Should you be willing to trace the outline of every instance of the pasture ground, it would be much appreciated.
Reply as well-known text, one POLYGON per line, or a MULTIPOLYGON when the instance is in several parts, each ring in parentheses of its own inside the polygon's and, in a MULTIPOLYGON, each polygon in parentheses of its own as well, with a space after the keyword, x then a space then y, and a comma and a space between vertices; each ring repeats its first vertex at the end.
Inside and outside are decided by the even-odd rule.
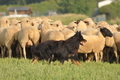
POLYGON ((31 62, 33 60, 25 59, 19 59, 13 58, 11 59, 7 58, 3 58, 5 59, 0 58, 0 80, 120 80, 120 64, 112 63, 112 64, 104 62, 81 62, 82 65, 80 66, 73 64, 70 62, 65 62, 64 66, 57 61, 52 63, 53 64, 48 64, 48 62, 46 61, 42 61, 36 62, 36 63, 32 65, 31 62))

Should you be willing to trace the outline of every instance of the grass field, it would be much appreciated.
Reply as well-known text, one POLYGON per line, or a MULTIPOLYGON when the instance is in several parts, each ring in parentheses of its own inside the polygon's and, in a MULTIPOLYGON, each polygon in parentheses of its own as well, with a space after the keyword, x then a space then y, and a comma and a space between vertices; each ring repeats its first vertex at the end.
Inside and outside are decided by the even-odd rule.
MULTIPOLYGON (((70 13, 68 14, 64 14, 52 16, 38 16, 41 18, 46 17, 52 20, 53 20, 53 22, 57 20, 63 21, 61 22, 65 25, 66 25, 73 21, 77 21, 76 20, 88 18, 88 16, 81 14, 76 14, 70 13)), ((33 19, 37 17, 28 17, 29 19, 33 19)), ((23 18, 17 18, 15 19, 21 20, 23 18)), ((10 20, 14 18, 9 18, 10 20)))
POLYGON ((65 62, 64 66, 57 61, 52 64, 48 64, 48 62, 44 61, 39 61, 32 65, 31 62, 32 60, 19 59, 13 58, 11 59, 7 58, 3 58, 5 59, 0 59, 0 80, 120 80, 120 64, 112 63, 112 64, 100 62, 81 62, 82 65, 80 66, 73 64, 70 63, 72 62, 65 62))

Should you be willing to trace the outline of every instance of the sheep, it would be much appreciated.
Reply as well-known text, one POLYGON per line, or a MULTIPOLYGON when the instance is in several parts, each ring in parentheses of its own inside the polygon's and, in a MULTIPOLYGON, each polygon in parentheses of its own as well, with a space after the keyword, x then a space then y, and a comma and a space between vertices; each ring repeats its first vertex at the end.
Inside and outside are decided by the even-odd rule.
POLYGON ((87 25, 87 29, 90 28, 94 28, 96 25, 92 19, 91 18, 87 18, 83 20, 86 24, 87 25))
POLYGON ((12 57, 12 53, 11 46, 13 43, 15 39, 15 35, 20 29, 16 27, 10 27, 12 26, 8 27, 7 27, 3 29, 0 33, 0 39, 1 37, 0 42, 0 46, 4 46, 2 48, 3 52, 2 50, 2 57, 4 57, 4 53, 5 53, 3 48, 6 47, 8 51, 9 55, 9 59, 10 58, 12 57))
MULTIPOLYGON (((16 42, 17 40, 21 47, 20 49, 20 47, 19 48, 21 51, 21 49, 22 48, 23 53, 25 60, 27 57, 26 56, 26 52, 25 48, 27 45, 31 45, 29 46, 33 45, 37 45, 39 43, 40 33, 40 32, 37 27, 39 25, 36 20, 32 19, 33 20, 29 20, 28 18, 23 18, 21 21, 21 30, 20 31, 16 33, 15 38, 16 42)), ((22 52, 20 51, 20 56, 21 58, 22 56, 22 52)))
POLYGON ((5 17, 2 17, 0 20, 0 28, 8 27, 10 23, 9 19, 5 17))
POLYGON ((106 36, 110 36, 113 34, 106 28, 100 28, 100 29, 97 33, 96 35, 83 35, 83 37, 88 41, 83 45, 85 46, 80 46, 79 50, 78 48, 78 53, 89 53, 94 52, 95 57, 96 61, 100 61, 99 60, 101 61, 102 60, 103 52, 102 52, 105 45, 105 38, 106 36), (100 60, 98 57, 99 53, 100 55, 100 60))
POLYGON ((83 20, 78 20, 75 22, 77 25, 77 29, 76 27, 77 31, 81 31, 82 32, 88 29, 87 28, 87 27, 83 20))
POLYGON ((109 26, 112 31, 112 33, 118 32, 118 27, 120 27, 116 24, 112 24, 114 25, 109 25, 109 26))
POLYGON ((77 26, 77 24, 75 22, 77 21, 74 21, 70 22, 67 26, 67 28, 73 30, 75 33, 77 29, 76 30, 77 26))
POLYGON ((50 31, 46 33, 45 37, 45 41, 50 40, 56 40, 54 41, 64 40, 64 34, 63 36, 62 32, 58 31, 53 31, 55 30, 51 31, 50 31))
POLYGON ((36 28, 37 30, 40 23, 35 19, 32 19, 31 21, 30 19, 30 25, 36 28))
POLYGON ((115 43, 114 37, 113 36, 111 37, 106 37, 105 40, 105 45, 106 53, 107 59, 106 57, 108 63, 110 58, 109 57, 109 53, 111 49, 112 49, 114 53, 116 58, 116 60, 117 64, 119 59, 117 51, 117 47, 115 43))
POLYGON ((50 22, 54 20, 52 20, 46 17, 43 17, 42 20, 46 20, 50 22))
POLYGON ((63 33, 64 37, 65 41, 66 40, 75 34, 75 32, 70 29, 66 28, 61 31, 63 33))
POLYGON ((42 22, 42 18, 38 17, 34 19, 40 24, 42 22))
POLYGON ((49 40, 58 40, 56 41, 60 40, 64 40, 64 35, 59 31, 52 28, 50 24, 47 20, 43 20, 40 26, 39 27, 40 31, 41 29, 41 42, 43 42, 49 40))
POLYGON ((92 28, 88 29, 82 32, 82 34, 87 35, 96 35, 96 34, 98 31, 99 30, 95 28, 92 28))
POLYGON ((97 23, 96 24, 95 28, 100 28, 101 26, 101 28, 105 27, 111 31, 112 33, 112 31, 109 24, 108 23, 104 21, 101 21, 97 23))
MULTIPOLYGON (((106 46, 105 48, 104 51, 106 51, 106 55, 107 55, 107 62, 109 62, 109 55, 108 55, 111 49, 113 49, 113 52, 114 52, 116 59, 116 62, 118 63, 118 53, 117 53, 117 49, 113 36, 112 37, 106 37, 106 39, 105 39, 105 44, 107 44, 105 45, 106 46), (110 47, 108 48, 108 47, 110 47), (107 50, 106 50, 107 49, 107 50)), ((102 28, 102 27, 105 27, 110 30, 112 33, 116 32, 116 30, 110 27, 110 25, 106 22, 105 21, 101 21, 101 22, 97 23, 97 28, 102 28)))
POLYGON ((44 19, 38 27, 38 30, 41 30, 41 42, 44 42, 45 40, 45 36, 47 32, 52 31, 51 26, 49 21, 45 20, 44 19))
POLYGON ((113 35, 115 42, 115 43, 117 47, 119 57, 120 55, 120 40, 119 35, 120 37, 120 32, 115 32, 117 33, 113 33, 113 35))
POLYGON ((59 31, 65 28, 64 27, 64 26, 61 21, 58 20, 52 23, 50 23, 52 29, 55 30, 59 31))
POLYGON ((15 26, 20 27, 21 26, 21 22, 20 21, 16 19, 12 19, 10 22, 10 26, 15 26))
MULTIPOLYGON (((31 26, 27 26, 29 27, 25 27, 19 31, 16 35, 15 40, 19 40, 18 41, 22 48, 23 54, 25 59, 27 59, 26 54, 26 50, 25 49, 26 45, 31 45, 29 46, 33 45, 37 45, 39 42, 40 35, 38 29, 35 28, 31 26)), ((22 58, 22 53, 20 53, 20 54, 22 58)))
POLYGON ((28 18, 23 18, 21 21, 21 29, 25 28, 23 27, 31 26, 30 21, 28 18))
MULTIPOLYGON (((107 49, 105 54, 107 55, 107 60, 109 63, 109 58, 108 54, 109 54, 111 47, 113 50, 116 58, 116 62, 118 62, 118 58, 116 45, 113 37, 114 36, 108 37, 109 36, 105 37, 105 47, 104 52, 106 48, 107 49), (109 47, 109 48, 108 49, 108 47, 109 47)), ((96 29, 92 28, 94 29, 89 29, 83 32, 82 33, 82 34, 87 35, 96 35, 96 34, 98 30, 99 29, 96 29)), ((104 59, 105 59, 105 58, 104 57, 104 59)))

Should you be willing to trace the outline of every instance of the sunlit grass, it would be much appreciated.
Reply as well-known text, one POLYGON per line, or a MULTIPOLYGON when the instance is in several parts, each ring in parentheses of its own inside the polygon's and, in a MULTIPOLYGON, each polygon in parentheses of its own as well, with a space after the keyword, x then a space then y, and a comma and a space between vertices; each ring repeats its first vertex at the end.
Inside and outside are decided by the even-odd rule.
POLYGON ((57 61, 52 64, 48 64, 48 62, 46 61, 42 61, 36 62, 36 63, 32 65, 31 62, 32 60, 19 59, 11 58, 13 59, 6 58, 4 59, 0 59, 0 80, 120 80, 120 64, 116 64, 114 63, 112 64, 100 62, 81 62, 82 65, 80 66, 73 64, 70 62, 65 62, 65 64, 61 64, 57 61))
MULTIPOLYGON (((71 14, 64 14, 52 16, 37 16, 41 18, 46 17, 54 21, 58 20, 62 21, 63 24, 66 25, 73 21, 79 20, 80 19, 84 19, 88 17, 88 16, 81 14, 75 14, 69 13, 71 14)), ((29 19, 33 19, 37 17, 28 17, 29 19)), ((15 19, 21 20, 23 18, 17 18, 15 19)), ((10 18, 10 20, 12 19, 14 18, 10 18)))

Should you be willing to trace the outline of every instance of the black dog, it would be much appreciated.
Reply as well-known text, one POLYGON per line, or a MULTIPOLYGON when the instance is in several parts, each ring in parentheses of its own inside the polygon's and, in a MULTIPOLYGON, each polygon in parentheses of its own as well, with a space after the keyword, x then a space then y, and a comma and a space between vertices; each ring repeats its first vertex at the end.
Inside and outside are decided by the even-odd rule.
MULTIPOLYGON (((49 60, 49 64, 51 61, 59 60, 63 65, 64 61, 64 60, 68 60, 72 56, 75 56, 78 52, 79 45, 83 45, 86 41, 81 34, 81 32, 76 32, 75 35, 70 38, 66 40, 62 40, 58 41, 51 40, 38 44, 36 47, 34 46, 31 47, 31 50, 33 54, 33 58, 34 58, 32 62, 33 63, 37 61, 42 59, 49 60)), ((81 64, 77 62, 77 64, 76 61, 73 57, 72 58, 73 63, 80 65, 78 64, 81 64)))

